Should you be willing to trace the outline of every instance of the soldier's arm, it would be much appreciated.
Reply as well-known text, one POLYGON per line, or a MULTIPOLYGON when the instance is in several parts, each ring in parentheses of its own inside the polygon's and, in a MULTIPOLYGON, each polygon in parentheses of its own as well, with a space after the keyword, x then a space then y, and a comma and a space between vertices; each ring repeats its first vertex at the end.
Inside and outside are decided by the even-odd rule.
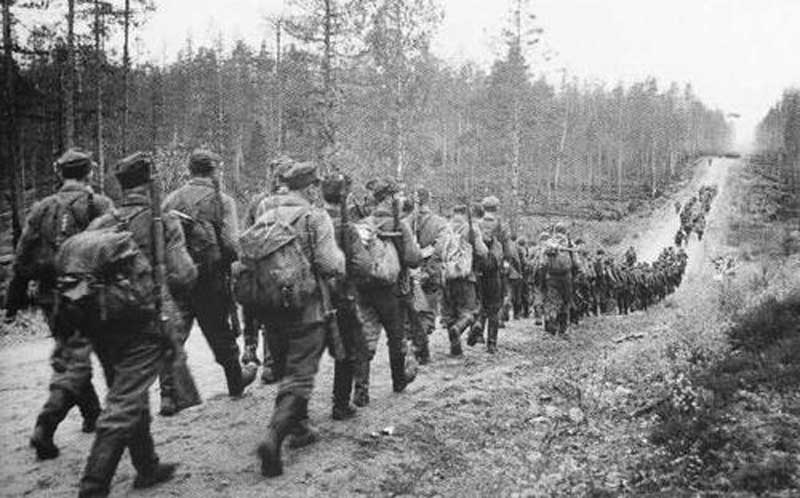
POLYGON ((165 247, 165 267, 167 284, 173 295, 187 291, 193 286, 197 278, 198 272, 196 265, 187 251, 184 234, 180 222, 175 214, 168 212, 163 216, 165 247))
POLYGON ((223 195, 223 211, 222 226, 220 232, 222 240, 220 242, 224 259, 231 261, 235 261, 238 257, 240 250, 238 243, 238 219, 235 201, 229 195, 223 195))
POLYGON ((43 208, 42 203, 36 203, 33 207, 24 227, 16 248, 15 257, 12 267, 13 275, 8 287, 6 299, 4 306, 7 318, 11 318, 21 309, 28 305, 27 290, 29 281, 34 278, 32 264, 33 250, 39 233, 43 208))
POLYGON ((114 208, 113 201, 108 197, 104 195, 99 195, 95 194, 94 197, 94 214, 93 212, 95 218, 111 212, 114 208))
POLYGON ((341 277, 345 276, 345 259, 344 254, 340 249, 335 239, 333 223, 327 212, 320 210, 314 210, 309 219, 309 228, 312 232, 313 242, 313 255, 314 259, 313 263, 317 272, 324 278, 341 277))
POLYGON ((404 219, 400 224, 403 248, 402 261, 403 266, 410 268, 415 268, 419 266, 422 261, 422 253, 415 235, 409 224, 404 219))
POLYGON ((488 247, 485 242, 483 237, 482 232, 478 226, 473 226, 474 240, 474 244, 473 248, 474 252, 478 257, 483 258, 487 257, 489 252, 488 247))

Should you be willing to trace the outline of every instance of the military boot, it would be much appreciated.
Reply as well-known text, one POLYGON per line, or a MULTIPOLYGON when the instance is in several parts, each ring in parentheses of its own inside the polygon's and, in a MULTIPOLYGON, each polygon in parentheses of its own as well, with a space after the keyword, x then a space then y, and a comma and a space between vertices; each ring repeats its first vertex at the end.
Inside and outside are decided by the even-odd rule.
POLYGON ((454 326, 448 329, 448 336, 450 343, 450 355, 454 357, 459 357, 463 355, 463 352, 460 339, 460 334, 457 328, 454 326))
POLYGON ((60 453, 59 448, 54 444, 53 437, 55 427, 37 424, 30 439, 30 445, 35 449, 38 460, 44 460, 57 458, 60 453))
POLYGON ((497 321, 490 319, 488 324, 487 353, 494 354, 497 352, 497 347, 498 329, 499 325, 497 321))
POLYGON ((58 457, 60 453, 58 447, 54 444, 53 437, 56 430, 61 421, 63 421, 69 410, 75 404, 75 396, 65 389, 50 389, 49 397, 37 418, 36 426, 30 440, 30 445, 36 450, 37 458, 41 460, 53 459, 58 457))
POLYGON ((308 413, 308 399, 297 397, 295 406, 296 408, 295 418, 296 422, 290 430, 289 440, 288 443, 289 447, 295 449, 304 447, 315 443, 319 438, 319 432, 311 425, 308 413))
POLYGON ((78 406, 83 418, 82 428, 82 432, 87 433, 91 433, 95 431, 96 426, 96 422, 100 414, 101 410, 99 399, 90 380, 77 401, 78 406))
POLYGON ((270 477, 280 476, 283 472, 281 458, 281 446, 283 441, 288 434, 296 420, 296 417, 294 412, 297 398, 290 394, 285 394, 277 399, 275 407, 265 441, 260 444, 257 450, 259 456, 261 460, 261 470, 263 476, 270 477))
POLYGON ((150 428, 150 414, 144 416, 134 429, 128 444, 129 453, 133 464, 138 472, 133 484, 133 489, 142 489, 152 487, 160 483, 170 480, 173 476, 177 467, 176 463, 161 463, 155 451, 155 447, 150 428))
POLYGON ((224 367, 229 394, 232 397, 239 397, 243 395, 244 389, 254 381, 256 376, 258 367, 254 364, 249 364, 242 366, 237 359, 224 367))
POLYGON ((335 420, 344 420, 352 418, 356 415, 356 409, 350 403, 353 382, 354 362, 350 360, 336 362, 334 369, 333 394, 333 401, 332 418, 335 420))
POLYGON ((417 360, 419 365, 425 365, 429 364, 431 360, 430 355, 429 345, 427 341, 425 341, 424 345, 421 346, 418 351, 415 352, 415 356, 417 360))
POLYGON ((78 497, 83 498, 108 497, 110 491, 111 481, 116 470, 126 445, 125 439, 121 437, 108 436, 106 437, 96 437, 94 442, 80 483, 78 497))
POLYGON ((363 360, 356 363, 354 374, 354 382, 353 403, 359 407, 364 407, 368 405, 370 401, 369 393, 370 375, 370 360, 363 360))
POLYGON ((407 372, 405 353, 401 352, 390 356, 390 368, 392 377, 393 391, 396 393, 402 392, 407 386, 415 380, 416 373, 409 370, 407 372))
POLYGON ((137 474, 133 484, 133 489, 142 489, 149 488, 169 480, 173 477, 178 465, 177 463, 159 463, 153 469, 153 470, 145 474, 137 474))

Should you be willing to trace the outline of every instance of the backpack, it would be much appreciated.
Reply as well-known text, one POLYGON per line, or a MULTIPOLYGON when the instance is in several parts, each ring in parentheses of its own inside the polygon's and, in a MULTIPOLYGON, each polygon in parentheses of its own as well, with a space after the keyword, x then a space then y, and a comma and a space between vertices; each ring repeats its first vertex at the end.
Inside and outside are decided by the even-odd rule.
POLYGON ((354 279, 360 287, 379 287, 391 285, 397 282, 400 274, 401 267, 397 249, 390 237, 380 232, 374 218, 370 216, 354 225, 361 241, 370 257, 364 260, 364 264, 358 265, 354 268, 354 279))
POLYGON ((451 280, 468 277, 472 273, 473 257, 473 247, 460 234, 456 233, 453 229, 448 227, 444 234, 442 242, 442 259, 444 276, 446 280, 451 280))
POLYGON ((147 210, 143 208, 124 220, 115 213, 117 223, 110 226, 78 233, 64 241, 56 256, 57 284, 60 315, 69 317, 73 323, 85 322, 88 310, 96 310, 99 314, 100 321, 145 321, 155 316, 155 283, 153 277, 153 269, 145 253, 141 250, 129 228, 130 221, 147 210))
POLYGON ((214 223, 209 219, 215 211, 216 195, 212 194, 198 199, 184 211, 179 210, 175 211, 180 220, 185 237, 187 249, 201 275, 207 275, 218 266, 222 258, 221 248, 214 223))
POLYGON ((559 276, 565 276, 569 274, 573 266, 573 257, 569 251, 557 245, 549 243, 544 251, 544 265, 548 275, 559 276))
POLYGON ((241 234, 239 240, 241 247, 241 262, 234 264, 232 269, 234 298, 242 305, 265 311, 301 311, 317 289, 317 283, 311 263, 304 253, 299 232, 294 226, 300 219, 308 216, 309 209, 299 209, 290 216, 281 216, 283 208, 279 207, 270 210, 261 215, 251 227, 241 234))
POLYGON ((39 279, 56 278, 56 256, 61 246, 68 238, 85 229, 90 219, 80 223, 75 216, 73 205, 86 194, 90 197, 88 203, 90 212, 93 205, 93 193, 84 191, 80 191, 68 196, 63 194, 56 194, 44 208, 38 236, 31 252, 31 263, 28 269, 31 275, 39 279))

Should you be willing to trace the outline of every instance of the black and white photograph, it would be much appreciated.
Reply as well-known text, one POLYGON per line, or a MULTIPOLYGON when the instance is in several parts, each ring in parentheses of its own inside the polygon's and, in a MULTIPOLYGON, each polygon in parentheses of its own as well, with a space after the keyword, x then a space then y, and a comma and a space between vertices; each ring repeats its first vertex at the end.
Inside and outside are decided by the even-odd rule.
POLYGON ((0 497, 243 497, 580 497, 800 497, 800 0, 3 0, 0 87, 0 497))

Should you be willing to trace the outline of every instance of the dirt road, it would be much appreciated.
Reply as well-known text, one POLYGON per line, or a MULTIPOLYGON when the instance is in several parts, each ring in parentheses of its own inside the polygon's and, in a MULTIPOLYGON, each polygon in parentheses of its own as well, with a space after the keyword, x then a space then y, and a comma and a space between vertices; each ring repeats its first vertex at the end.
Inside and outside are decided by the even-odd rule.
MULTIPOLYGON (((190 363, 206 402, 170 419, 156 417, 153 428, 161 459, 181 462, 177 479, 149 493, 131 493, 134 470, 125 456, 114 480, 113 496, 325 496, 329 495, 444 496, 542 496, 582 494, 592 490, 623 492, 637 461, 653 449, 643 440, 644 422, 627 416, 637 404, 632 392, 650 375, 647 354, 666 345, 682 309, 703 283, 699 277, 708 265, 707 249, 719 246, 724 235, 719 227, 727 203, 724 189, 727 172, 737 161, 715 159, 712 166, 699 165, 693 180, 676 196, 682 203, 702 184, 716 184, 722 189, 709 216, 708 236, 701 244, 693 237, 689 247, 689 278, 669 303, 626 317, 608 316, 588 319, 572 330, 567 341, 550 337, 530 321, 515 321, 500 333, 500 353, 489 357, 482 348, 467 348, 464 359, 449 359, 446 334, 438 330, 432 337, 433 364, 423 367, 417 380, 403 394, 392 394, 386 349, 382 343, 373 370, 372 404, 350 422, 334 422, 329 418, 332 362, 325 357, 311 407, 312 421, 322 432, 322 441, 311 448, 285 451, 285 475, 268 481, 260 476, 254 450, 268 423, 275 387, 256 385, 243 400, 233 401, 225 396, 223 374, 197 331, 188 342, 190 363), (645 340, 616 342, 620 337, 644 332, 645 340), (393 426, 393 435, 372 434, 393 426)), ((49 341, 41 339, 0 350, 0 445, 0 496, 73 496, 93 436, 80 433, 80 416, 74 411, 57 431, 56 442, 63 450, 59 459, 38 463, 27 443, 36 413, 44 399, 49 372, 49 341)), ((656 214, 649 230, 630 239, 644 260, 653 260, 661 248, 671 244, 678 218, 670 204, 656 214)), ((99 368, 96 385, 103 391, 99 368)), ((155 390, 152 409, 157 410, 155 390)))

